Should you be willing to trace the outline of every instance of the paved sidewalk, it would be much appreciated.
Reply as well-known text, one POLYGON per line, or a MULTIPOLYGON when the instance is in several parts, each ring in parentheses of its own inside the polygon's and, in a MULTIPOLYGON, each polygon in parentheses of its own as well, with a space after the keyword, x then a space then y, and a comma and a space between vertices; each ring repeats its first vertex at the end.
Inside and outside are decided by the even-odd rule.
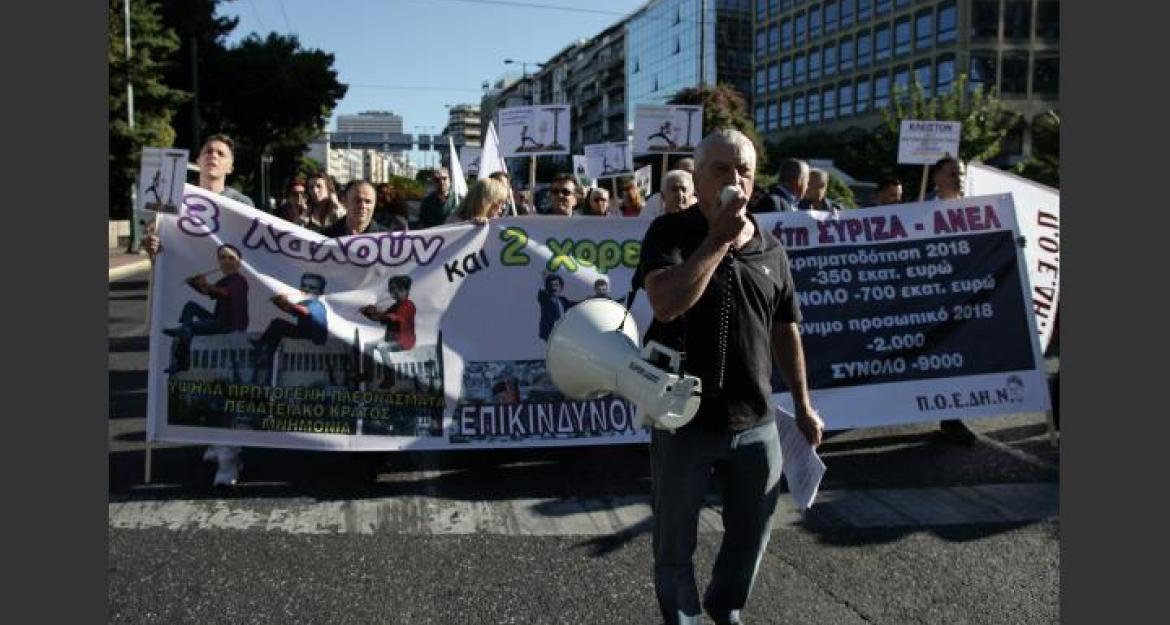
POLYGON ((150 266, 150 262, 148 258, 145 254, 127 254, 123 248, 109 249, 109 281, 117 280, 141 271, 148 270, 150 266))

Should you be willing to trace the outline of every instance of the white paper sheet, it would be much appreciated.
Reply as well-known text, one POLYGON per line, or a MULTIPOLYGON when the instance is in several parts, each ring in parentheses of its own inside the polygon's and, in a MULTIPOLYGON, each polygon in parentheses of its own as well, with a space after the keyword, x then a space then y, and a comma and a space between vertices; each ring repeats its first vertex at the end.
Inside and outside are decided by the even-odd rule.
POLYGON ((786 476, 790 492, 799 510, 804 510, 811 507, 826 469, 826 466, 795 423, 794 415, 777 406, 776 419, 782 454, 782 472, 786 476))

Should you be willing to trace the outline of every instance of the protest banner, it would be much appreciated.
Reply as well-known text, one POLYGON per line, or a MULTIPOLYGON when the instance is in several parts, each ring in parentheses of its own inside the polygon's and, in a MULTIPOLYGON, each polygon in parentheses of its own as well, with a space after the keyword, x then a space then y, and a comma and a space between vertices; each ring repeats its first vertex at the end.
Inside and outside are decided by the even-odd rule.
POLYGON ((1058 190, 988 165, 972 162, 967 167, 965 195, 970 196, 1009 193, 1013 196, 1021 233, 1025 240, 1023 251, 1032 288, 1031 297, 1042 347, 1046 349, 1051 342, 1060 292, 1060 195, 1058 190))
POLYGON ((627 176, 633 174, 633 159, 627 142, 614 142, 589 145, 584 146, 584 152, 586 176, 593 179, 608 178, 625 175, 627 176))
MULTIPOLYGON (((630 402, 614 396, 582 401, 566 400, 545 372, 545 340, 562 310, 593 296, 626 301, 647 221, 517 217, 426 229, 329 239, 195 186, 187 186, 182 213, 161 218, 162 253, 156 265, 148 388, 148 440, 320 449, 415 449, 554 446, 647 442, 630 402), (241 251, 239 268, 216 257, 217 249, 226 243, 241 251), (216 327, 206 322, 217 306, 228 306, 232 323, 216 327)), ((760 214, 756 221, 787 245, 804 315, 803 331, 813 400, 830 428, 875 426, 945 418, 968 418, 1046 409, 1047 390, 1016 240, 1015 214, 1009 196, 869 208, 862 216, 835 218, 814 212, 760 214)), ((652 316, 645 297, 637 299, 630 316, 642 335, 652 316)), ((791 409, 790 399, 777 378, 775 400, 791 409)))
POLYGON ((474 176, 478 174, 480 165, 483 148, 465 145, 460 147, 458 154, 460 162, 463 164, 465 172, 468 176, 474 176))
POLYGON ((571 113, 567 105, 538 105, 506 108, 499 110, 499 126, 498 130, 501 153, 505 157, 551 155, 569 155, 571 113))
POLYGON ((635 109, 634 132, 634 153, 638 155, 649 154, 693 153, 697 144, 703 136, 703 107, 695 105, 664 105, 636 104, 635 109))

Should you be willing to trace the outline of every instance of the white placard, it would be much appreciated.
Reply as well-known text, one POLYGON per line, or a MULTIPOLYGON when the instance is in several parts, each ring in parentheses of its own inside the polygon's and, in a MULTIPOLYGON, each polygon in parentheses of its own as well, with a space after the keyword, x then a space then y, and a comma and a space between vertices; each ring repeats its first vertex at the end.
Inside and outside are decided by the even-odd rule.
POLYGON ((150 147, 143 147, 141 155, 136 209, 176 214, 182 204, 188 157, 188 150, 150 147))
POLYGON ((652 189, 652 166, 646 165, 637 170, 634 174, 634 181, 640 193, 642 198, 647 198, 651 195, 652 189))
POLYGON ((573 171, 578 183, 582 187, 589 187, 593 179, 589 176, 586 166, 586 157, 583 155, 572 155, 573 165, 573 171))
POLYGON ((499 135, 502 155, 508 157, 546 155, 569 155, 571 114, 568 105, 540 105, 532 106, 504 108, 499 111, 499 135))
POLYGON ((463 146, 459 150, 459 159, 464 169, 465 174, 470 176, 478 174, 483 149, 481 147, 463 146))
POLYGON ((703 134, 703 107, 694 105, 656 105, 638 104, 635 109, 634 140, 634 154, 693 153, 703 134))
POLYGON ((633 174, 633 161, 628 142, 617 142, 589 145, 584 146, 585 172, 587 176, 594 179, 633 174))
POLYGON ((960 144, 961 122, 907 120, 903 120, 900 127, 898 156, 897 163, 902 164, 931 164, 948 155, 957 157, 960 144))

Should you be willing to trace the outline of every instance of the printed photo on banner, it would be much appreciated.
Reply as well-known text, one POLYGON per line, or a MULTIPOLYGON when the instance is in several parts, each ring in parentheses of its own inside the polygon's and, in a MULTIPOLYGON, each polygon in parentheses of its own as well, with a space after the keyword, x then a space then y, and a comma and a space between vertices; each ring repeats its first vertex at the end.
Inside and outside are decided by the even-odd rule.
POLYGON ((571 114, 570 108, 566 105, 539 105, 507 108, 499 110, 499 141, 502 155, 506 157, 569 154, 571 114))
POLYGON ((478 174, 480 167, 481 158, 483 147, 465 146, 460 147, 458 157, 464 171, 467 176, 474 176, 478 174))
POLYGON ((638 155, 649 154, 682 153, 693 153, 697 144, 703 136, 703 107, 688 105, 661 105, 639 104, 635 106, 634 137, 634 153, 638 155))
POLYGON ((622 175, 630 175, 633 171, 633 160, 629 144, 624 142, 584 145, 584 151, 586 175, 591 179, 609 178, 622 175))

